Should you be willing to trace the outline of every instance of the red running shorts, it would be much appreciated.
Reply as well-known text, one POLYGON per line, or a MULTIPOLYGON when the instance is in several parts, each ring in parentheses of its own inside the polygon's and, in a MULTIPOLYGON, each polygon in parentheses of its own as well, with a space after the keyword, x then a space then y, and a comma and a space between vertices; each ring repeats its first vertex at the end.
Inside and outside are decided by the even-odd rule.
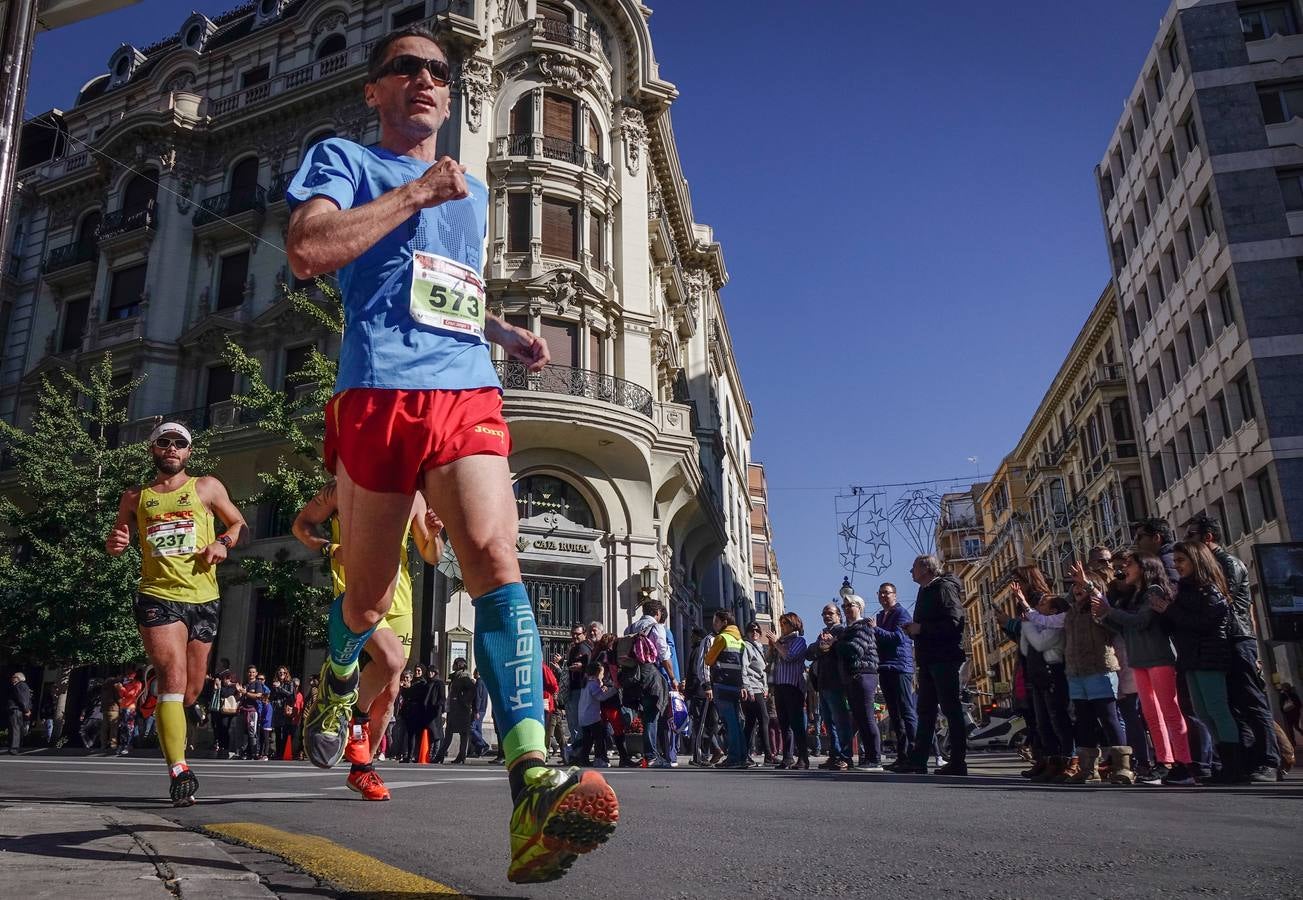
POLYGON ((511 443, 508 428, 502 413, 501 392, 495 387, 462 390, 424 390, 352 388, 335 395, 326 406, 325 467, 336 475, 337 462, 342 462, 353 482, 372 492, 413 494, 420 486, 422 473, 465 457, 483 454, 509 457, 511 443))

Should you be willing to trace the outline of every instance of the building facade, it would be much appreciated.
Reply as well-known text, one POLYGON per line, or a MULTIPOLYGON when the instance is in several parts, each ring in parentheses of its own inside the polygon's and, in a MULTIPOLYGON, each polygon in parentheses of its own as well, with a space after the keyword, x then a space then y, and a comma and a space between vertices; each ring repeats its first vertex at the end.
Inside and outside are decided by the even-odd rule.
POLYGON ((988 680, 997 699, 1009 694, 1018 649, 1001 636, 994 611, 1014 612, 1011 584, 1016 567, 1036 563, 1057 593, 1069 590, 1068 566, 1098 544, 1116 550, 1130 544, 1134 524, 1148 514, 1138 446, 1121 358, 1123 344, 1111 286, 1097 300, 1019 441, 988 484, 975 485, 970 492, 944 495, 936 542, 949 568, 965 580, 974 675, 980 685, 988 680))
MULTIPOLYGON (((229 337, 256 354, 270 383, 286 390, 311 348, 333 355, 338 337, 296 316, 284 294, 296 284, 285 262, 286 186, 313 143, 333 135, 373 143, 379 124, 361 97, 368 51, 379 37, 401 24, 422 23, 439 32, 455 75, 452 115, 438 142, 491 188, 485 269, 491 310, 548 338, 553 363, 536 375, 494 351, 512 431, 522 570, 545 640, 560 643, 574 622, 594 620, 622 629, 642 597, 666 599, 677 634, 721 607, 752 611, 751 504, 747 472, 753 425, 719 295, 729 276, 710 228, 695 221, 668 111, 678 90, 660 76, 644 8, 623 0, 393 0, 255 0, 212 20, 198 13, 178 18, 178 31, 147 47, 109 48, 107 72, 87 83, 69 109, 44 112, 25 128, 11 260, 4 268, 0 416, 27 422, 41 377, 59 367, 77 371, 109 352, 121 379, 147 378, 131 398, 123 440, 140 439, 162 415, 213 433, 217 470, 236 497, 249 496, 285 449, 247 421, 232 399, 244 387, 220 354, 229 337)), ((220 656, 266 664, 303 657, 284 615, 261 601, 257 585, 226 585, 220 656)), ((256 534, 248 553, 303 556, 305 577, 325 578, 288 535, 287 510, 245 510, 256 534)), ((468 646, 474 619, 450 580, 431 588, 446 602, 447 649, 468 646)))
POLYGON ((983 527, 982 555, 969 562, 962 575, 970 636, 971 679, 975 681, 979 690, 989 693, 998 702, 1007 700, 1011 692, 1017 648, 1002 638, 994 613, 997 607, 1012 612, 1010 585, 1014 569, 1027 563, 1030 553, 1026 506, 1026 468, 1012 455, 1005 458, 987 483, 976 488, 975 516, 983 527))
POLYGON ((1205 512, 1221 520, 1231 549, 1253 567, 1252 545, 1295 540, 1303 531, 1303 333, 1303 122, 1303 36, 1297 2, 1226 2, 1222 0, 1176 0, 1169 7, 1096 172, 1124 334, 1126 376, 1135 393, 1135 413, 1145 457, 1143 476, 1156 513, 1177 527, 1205 512))
POLYGON ((966 579, 968 571, 985 557, 985 531, 980 513, 980 498, 987 485, 980 483, 972 485, 968 491, 949 492, 942 495, 935 537, 936 551, 946 570, 965 583, 964 601, 970 645, 969 651, 972 671, 979 691, 990 693, 992 680, 987 673, 987 640, 984 614, 979 594, 975 593, 966 579))
POLYGON ((748 468, 748 484, 751 510, 750 514, 752 577, 752 595, 754 603, 754 620, 760 622, 764 628, 777 631, 777 621, 785 612, 782 581, 775 548, 766 474, 763 464, 752 462, 748 468))
POLYGON ((1027 473, 1027 518, 1031 542, 1031 560, 1037 564, 1055 590, 1066 593, 1070 579, 1067 571, 1074 559, 1084 559, 1092 546, 1102 545, 1114 550, 1130 545, 1135 523, 1148 515, 1149 506, 1141 474, 1140 456, 1125 376, 1114 292, 1111 287, 1103 292, 1078 334, 1014 452, 1027 473))

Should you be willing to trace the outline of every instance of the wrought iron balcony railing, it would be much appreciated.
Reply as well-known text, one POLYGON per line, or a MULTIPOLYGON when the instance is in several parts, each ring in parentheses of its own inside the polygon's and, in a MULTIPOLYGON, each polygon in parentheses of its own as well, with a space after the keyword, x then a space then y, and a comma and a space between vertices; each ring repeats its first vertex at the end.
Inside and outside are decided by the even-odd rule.
POLYGON ((119 235, 142 228, 153 228, 155 223, 155 201, 151 200, 142 208, 128 211, 121 209, 110 213, 105 216, 96 230, 96 237, 101 240, 119 235))
POLYGON ((560 43, 588 52, 592 51, 592 39, 591 32, 571 24, 551 19, 535 19, 535 32, 548 40, 560 43))
POLYGON ((98 256, 98 248, 91 242, 75 242, 52 250, 43 265, 42 270, 46 274, 67 268, 81 263, 95 260, 98 256))
POLYGON ((512 360, 493 362, 505 389, 553 393, 604 401, 638 412, 651 418, 653 414, 653 398, 651 392, 639 385, 621 378, 586 369, 559 365, 548 365, 539 373, 530 373, 524 363, 512 360))
POLYGON ((247 211, 264 209, 266 202, 266 191, 262 186, 256 185, 251 188, 244 188, 227 192, 207 199, 202 202, 194 217, 194 226, 197 227, 247 211))
POLYGON ((497 151, 500 155, 533 158, 541 151, 542 158, 564 162, 588 169, 604 179, 609 178, 611 165, 597 154, 578 143, 555 137, 543 136, 536 152, 536 135, 528 133, 513 133, 500 140, 497 151))

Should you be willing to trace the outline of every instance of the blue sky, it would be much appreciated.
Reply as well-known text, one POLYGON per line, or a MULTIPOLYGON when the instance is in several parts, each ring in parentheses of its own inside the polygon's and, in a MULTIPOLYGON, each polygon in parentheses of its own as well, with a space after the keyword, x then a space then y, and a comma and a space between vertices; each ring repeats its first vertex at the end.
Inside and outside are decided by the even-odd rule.
MULTIPOLYGON (((682 91, 671 112, 697 219, 714 227, 731 275, 723 300, 756 426, 753 456, 767 465, 778 556, 790 605, 810 622, 841 583, 833 499, 841 487, 968 475, 975 455, 987 473, 1016 442, 1109 276, 1092 174, 1155 34, 1168 0, 1100 0, 1076 5, 1013 0, 995 6, 950 0, 919 3, 837 0, 803 6, 740 0, 668 0, 652 5, 651 31, 662 74, 682 91)), ((135 7, 37 37, 27 111, 70 106, 80 85, 103 70, 119 42, 150 43, 177 29, 191 5, 212 16, 235 3, 144 1, 135 7)), ((912 602, 908 546, 897 540, 894 566, 886 574, 912 602)), ((856 584, 870 598, 876 584, 856 584)))

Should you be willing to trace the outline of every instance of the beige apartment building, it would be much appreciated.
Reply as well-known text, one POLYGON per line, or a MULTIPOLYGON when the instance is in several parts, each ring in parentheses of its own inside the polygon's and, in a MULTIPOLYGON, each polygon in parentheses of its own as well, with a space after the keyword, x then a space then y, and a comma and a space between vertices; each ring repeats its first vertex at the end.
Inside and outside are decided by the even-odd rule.
MULTIPOLYGON (((220 355, 228 336, 255 352, 274 386, 301 366, 310 348, 333 354, 338 338, 297 319, 286 300, 285 187, 312 144, 330 135, 374 142, 379 125, 361 98, 367 54, 376 39, 398 25, 422 22, 445 36, 456 78, 452 114, 439 142, 491 188, 486 272, 492 310, 547 337, 553 363, 537 376, 497 356, 513 438, 522 568, 545 640, 559 644, 573 622, 596 619, 620 629, 646 595, 666 599, 682 647, 686 628, 724 606, 745 619, 754 616, 750 456, 753 423, 719 293, 728 280, 722 250, 708 226, 696 222, 668 111, 679 90, 660 75, 645 8, 613 0, 254 0, 214 19, 181 12, 135 46, 105 47, 106 68, 62 108, 41 113, 25 130, 11 256, 0 281, 4 328, 0 352, 0 416, 26 422, 41 377, 60 368, 79 371, 109 352, 121 379, 147 376, 131 400, 123 440, 141 439, 162 415, 212 433, 218 471, 237 497, 247 497, 284 449, 247 421, 231 400, 243 387, 220 355)), ((253 585, 227 583, 218 655, 268 666, 289 660, 299 672, 313 657, 283 614, 253 585)), ((304 578, 325 578, 287 533, 293 510, 245 509, 256 538, 245 553, 302 557, 304 578)), ((438 575, 416 589, 426 611, 448 598, 446 642, 469 645, 473 621, 464 597, 448 597, 448 583, 438 575)), ((418 627, 431 641, 438 622, 426 618, 418 627)))
POLYGON ((770 510, 767 479, 764 464, 752 462, 748 467, 749 489, 751 508, 751 554, 755 618, 763 627, 777 631, 777 621, 785 611, 782 582, 774 546, 774 533, 770 510))
POLYGON ((1225 0, 1174 0, 1166 11, 1096 172, 1123 328, 1125 373, 1134 391, 1139 437, 1146 453, 1143 476, 1155 512, 1178 528, 1202 512, 1221 520, 1230 549, 1248 563, 1258 586, 1253 546, 1298 540, 1303 533, 1303 392, 1303 267, 1303 20, 1298 2, 1229 2, 1225 0))
POLYGON ((937 543, 951 569, 964 577, 969 613, 974 678, 989 680, 997 699, 1010 691, 1017 647, 1002 639, 994 613, 997 608, 1013 614, 1010 584, 1016 567, 1036 563, 1055 591, 1068 591, 1068 565, 1097 544, 1116 549, 1129 545, 1134 523, 1148 514, 1135 432, 1121 359, 1122 347, 1112 287, 1097 300, 1019 441, 987 485, 975 485, 971 492, 945 495, 937 543), (960 539, 979 552, 976 558, 964 554, 960 539))

